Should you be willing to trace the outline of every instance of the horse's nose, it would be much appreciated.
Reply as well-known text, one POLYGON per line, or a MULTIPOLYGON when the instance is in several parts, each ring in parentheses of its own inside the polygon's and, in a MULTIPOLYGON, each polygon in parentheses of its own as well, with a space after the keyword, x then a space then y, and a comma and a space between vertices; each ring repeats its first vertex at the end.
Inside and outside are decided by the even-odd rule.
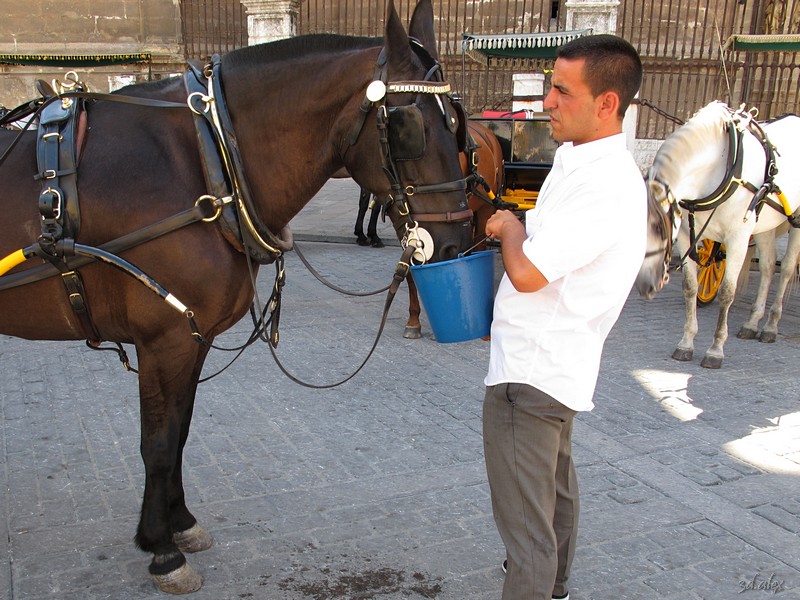
POLYGON ((459 247, 455 244, 443 244, 437 254, 437 260, 440 261, 451 260, 457 258, 459 253, 459 247))

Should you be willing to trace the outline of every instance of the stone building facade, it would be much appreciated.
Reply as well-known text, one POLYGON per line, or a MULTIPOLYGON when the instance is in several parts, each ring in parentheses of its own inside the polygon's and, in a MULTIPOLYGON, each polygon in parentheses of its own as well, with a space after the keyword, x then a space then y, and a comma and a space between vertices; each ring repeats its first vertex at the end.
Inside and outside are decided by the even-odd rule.
POLYGON ((0 0, 0 106, 12 107, 33 97, 35 79, 62 80, 65 72, 72 69, 94 90, 105 92, 138 79, 159 78, 183 69, 185 54, 183 43, 180 2, 172 0, 103 0, 59 2, 51 0, 0 0), (65 56, 74 57, 65 61, 58 58, 65 56))

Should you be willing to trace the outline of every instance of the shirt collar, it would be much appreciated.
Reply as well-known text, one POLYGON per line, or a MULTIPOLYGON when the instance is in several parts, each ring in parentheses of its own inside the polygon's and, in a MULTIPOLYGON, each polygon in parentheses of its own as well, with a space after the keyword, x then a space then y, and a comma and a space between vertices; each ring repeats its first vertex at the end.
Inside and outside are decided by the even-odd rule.
POLYGON ((558 147, 554 161, 560 159, 564 170, 564 174, 567 175, 578 168, 613 153, 626 150, 626 136, 623 132, 575 146, 572 142, 566 142, 558 147))

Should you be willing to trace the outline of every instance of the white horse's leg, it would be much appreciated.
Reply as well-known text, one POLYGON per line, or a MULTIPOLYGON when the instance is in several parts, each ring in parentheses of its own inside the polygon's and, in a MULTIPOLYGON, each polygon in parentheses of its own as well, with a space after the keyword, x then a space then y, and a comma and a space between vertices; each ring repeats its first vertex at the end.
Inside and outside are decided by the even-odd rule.
POLYGON ((728 318, 729 310, 735 296, 737 280, 747 251, 748 236, 738 244, 735 239, 732 243, 726 243, 726 268, 717 298, 720 307, 718 319, 712 343, 701 362, 701 367, 717 369, 721 367, 724 357, 723 348, 728 336, 728 318))
MULTIPOLYGON (((776 233, 774 229, 754 235, 753 239, 758 250, 760 279, 757 294, 752 306, 750 316, 736 336, 741 339, 755 339, 758 331, 760 320, 764 316, 769 289, 774 275, 776 258, 776 233)), ((750 264, 743 264, 743 269, 749 269, 750 264)))
POLYGON ((797 274, 796 268, 800 254, 800 229, 792 228, 789 233, 786 252, 781 261, 781 268, 780 277, 775 298, 771 307, 767 321, 762 331, 759 335, 759 341, 767 343, 771 343, 776 340, 778 323, 782 315, 783 300, 788 284, 797 274))
MULTIPOLYGON (((682 265, 683 277, 682 287, 685 301, 685 320, 683 336, 673 353, 672 358, 679 361, 692 361, 694 347, 693 342, 698 330, 697 315, 697 291, 698 287, 697 274, 697 264, 691 259, 687 257, 682 265)), ((688 249, 688 235, 681 231, 676 242, 676 247, 681 257, 685 256, 688 249)))

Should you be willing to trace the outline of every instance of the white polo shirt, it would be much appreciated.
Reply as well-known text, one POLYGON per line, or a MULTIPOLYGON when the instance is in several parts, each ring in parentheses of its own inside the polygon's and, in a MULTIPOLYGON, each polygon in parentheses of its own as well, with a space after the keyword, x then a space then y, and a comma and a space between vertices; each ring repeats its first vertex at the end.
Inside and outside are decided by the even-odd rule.
POLYGON ((526 212, 527 239, 523 245, 523 252, 548 280, 549 284, 537 292, 519 293, 505 274, 496 295, 491 332, 491 352, 486 384, 523 383, 536 387, 575 411, 591 411, 604 341, 620 313, 644 258, 646 245, 647 207, 646 190, 642 175, 626 147, 624 133, 576 146, 566 142, 556 151, 553 168, 544 183, 535 208, 526 212))

